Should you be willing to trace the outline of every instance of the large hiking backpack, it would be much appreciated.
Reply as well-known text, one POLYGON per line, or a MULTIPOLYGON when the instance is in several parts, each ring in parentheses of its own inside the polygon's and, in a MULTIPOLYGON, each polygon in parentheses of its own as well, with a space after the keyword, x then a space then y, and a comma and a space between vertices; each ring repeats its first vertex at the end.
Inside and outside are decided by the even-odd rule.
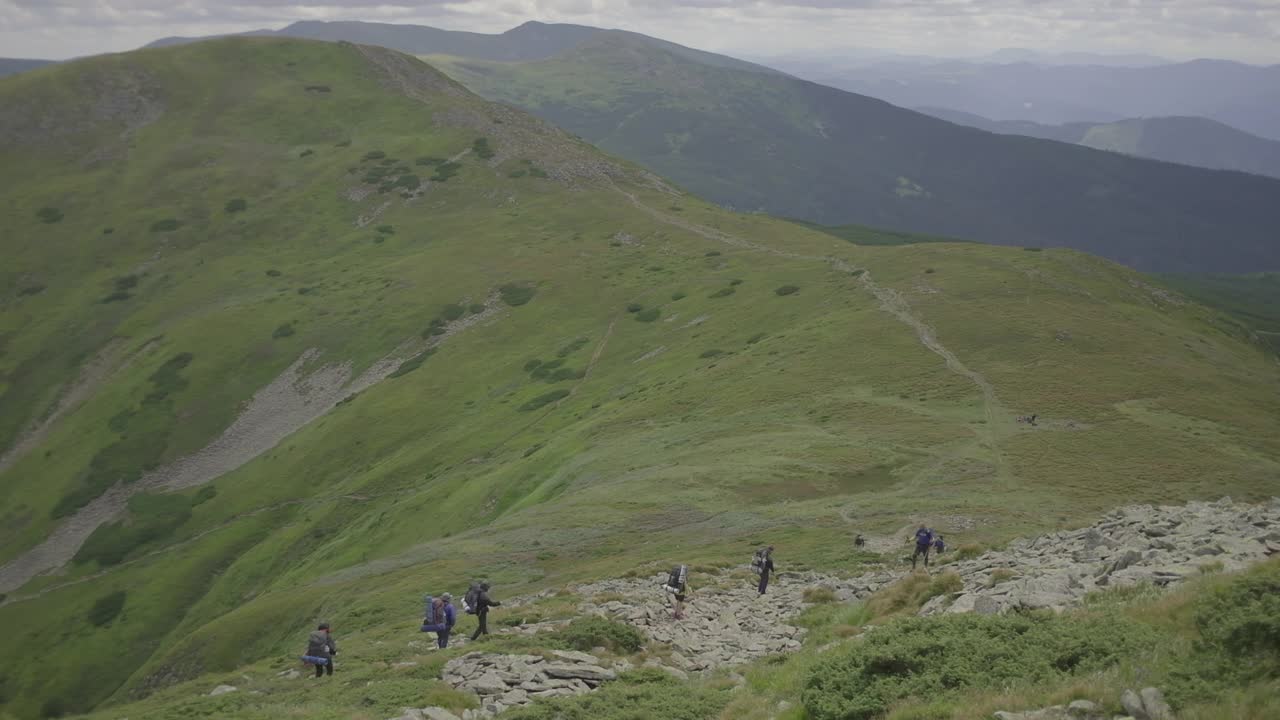
POLYGON ((443 625, 445 621, 444 603, 443 599, 438 599, 428 594, 425 598, 424 625, 443 625))
POLYGON ((755 574, 760 575, 763 573, 766 562, 766 549, 762 548, 756 551, 752 560, 751 565, 752 569, 755 574))
POLYGON ((684 591, 685 586, 687 579, 687 565, 680 565, 675 567, 671 570, 665 587, 673 594, 678 594, 684 591))
POLYGON ((473 581, 468 590, 464 596, 463 602, 464 612, 467 614, 476 614, 479 597, 481 591, 479 583, 473 581))

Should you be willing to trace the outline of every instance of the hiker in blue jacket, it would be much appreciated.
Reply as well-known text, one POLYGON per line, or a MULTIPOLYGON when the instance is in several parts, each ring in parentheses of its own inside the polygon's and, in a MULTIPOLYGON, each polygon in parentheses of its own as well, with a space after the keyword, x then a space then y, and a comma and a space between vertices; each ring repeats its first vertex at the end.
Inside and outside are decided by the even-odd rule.
POLYGON ((435 632, 437 636, 437 644, 439 649, 447 648, 451 632, 456 622, 456 611, 451 602, 453 596, 449 593, 444 593, 440 597, 430 601, 431 605, 427 608, 427 613, 421 632, 435 632))
POLYGON ((916 543, 915 550, 912 556, 912 564, 913 570, 916 569, 917 559, 923 555, 924 567, 927 569, 929 565, 929 556, 933 543, 933 531, 922 525, 915 533, 915 539, 916 543))
POLYGON ((941 555, 944 551, 946 546, 943 538, 941 535, 937 535, 934 540, 933 544, 933 548, 936 555, 941 555))

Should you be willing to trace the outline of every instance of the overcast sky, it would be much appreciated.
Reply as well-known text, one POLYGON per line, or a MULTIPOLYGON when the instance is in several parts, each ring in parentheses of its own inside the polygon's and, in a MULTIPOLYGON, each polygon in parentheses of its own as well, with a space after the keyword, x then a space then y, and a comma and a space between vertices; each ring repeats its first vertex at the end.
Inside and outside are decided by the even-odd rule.
POLYGON ((946 55, 976 54, 1004 47, 1152 54, 1173 58, 1220 57, 1259 63, 1280 63, 1280 0, 75 0, 0 0, 0 56, 56 58, 135 48, 161 36, 226 33, 266 27, 277 28, 296 20, 358 20, 427 24, 448 29, 499 32, 529 20, 576 23, 629 29, 709 50, 756 56, 802 51, 832 51, 877 48, 913 54, 946 55))

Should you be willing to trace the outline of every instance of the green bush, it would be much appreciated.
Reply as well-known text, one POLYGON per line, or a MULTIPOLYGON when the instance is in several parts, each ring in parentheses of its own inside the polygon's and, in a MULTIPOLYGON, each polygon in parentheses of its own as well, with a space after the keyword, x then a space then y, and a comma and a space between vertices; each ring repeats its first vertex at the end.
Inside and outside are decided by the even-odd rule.
POLYGON ((465 308, 458 304, 451 303, 443 306, 441 316, 447 321, 451 322, 460 319, 466 312, 465 308))
POLYGON ((737 290, 733 287, 725 287, 708 296, 713 299, 726 297, 734 294, 737 290))
POLYGON ((524 169, 517 169, 508 173, 508 177, 513 179, 518 178, 524 177, 528 172, 524 169))
POLYGON ((704 257, 716 257, 722 254, 720 251, 712 250, 714 251, 709 251, 705 253, 704 257))
POLYGON ((564 358, 579 350, 587 344, 589 338, 583 337, 579 337, 562 347, 557 352, 557 357, 564 358))
POLYGON ((108 624, 118 616, 125 606, 127 595, 125 590, 113 592, 98 599, 90 609, 88 613, 88 619, 91 624, 97 627, 101 627, 108 624))
POLYGON ((1044 248, 1036 247, 1023 247, 1023 250, 1029 252, 1042 252, 1044 248))
POLYGON ((194 500, 183 495, 141 493, 130 498, 128 502, 130 523, 115 522, 102 525, 89 536, 72 559, 77 563, 97 562, 99 566, 106 567, 120 563, 138 548, 149 543, 166 539, 190 518, 194 500))
POLYGON ((46 289, 46 285, 38 283, 33 285, 25 286, 19 290, 19 296, 32 296, 41 293, 46 289))
POLYGON ((631 625, 599 617, 582 617, 574 620, 566 627, 557 632, 558 638, 571 648, 582 651, 589 651, 596 647, 604 647, 618 654, 630 654, 638 652, 645 644, 645 638, 636 628, 631 625))
POLYGON ((729 700, 728 691, 704 685, 688 685, 655 668, 640 668, 621 675, 617 681, 606 683, 596 692, 579 696, 538 701, 526 706, 514 708, 502 714, 505 720, 636 720, 654 718, 665 720, 702 720, 718 717, 729 700))
POLYGON ((337 142, 334 147, 341 148, 349 147, 352 143, 351 139, 347 139, 337 142))
POLYGON ((548 174, 543 169, 536 167, 531 167, 529 170, 529 175, 532 177, 544 179, 548 177, 548 174))
POLYGON ((800 288, 798 286, 790 285, 785 285, 776 289, 775 292, 778 296, 785 296, 794 294, 798 292, 800 288))
POLYGON ((130 293, 122 291, 114 291, 106 296, 100 301, 102 304, 106 304, 128 300, 133 297, 130 293))
POLYGON ((626 307, 626 311, 629 313, 637 313, 644 309, 644 306, 638 303, 629 303, 626 307))
POLYGON ((363 157, 364 161, 380 160, 385 158, 386 156, 385 152, 378 150, 374 150, 366 153, 363 157))
POLYGON ((486 309, 486 305, 478 303, 474 303, 469 305, 468 309, 471 314, 478 314, 483 313, 486 309))
POLYGON ((685 292, 677 291, 671 295, 671 300, 676 301, 680 300, 686 297, 685 292))
POLYGON ((170 232, 175 231, 183 225, 182 221, 172 218, 167 218, 153 223, 150 228, 151 232, 170 232))
POLYGON ((114 233, 115 229, 114 227, 105 227, 102 232, 103 235, 110 235, 114 233))
POLYGON ((1000 688, 1016 683, 1039 683, 1102 670, 1150 644, 1156 636, 1150 628, 1116 617, 1075 618, 1035 614, 1000 616, 959 615, 898 620, 865 635, 861 641, 816 663, 806 678, 801 699, 811 720, 867 720, 882 715, 891 705, 908 697, 942 698, 969 689, 1000 688))
POLYGON ((377 227, 376 229, 378 233, 385 235, 390 235, 395 233, 394 225, 385 224, 377 227))
POLYGON ((421 184, 421 180, 417 174, 408 173, 400 176, 393 185, 395 187, 400 187, 410 191, 417 190, 421 184))
POLYGON ((420 157, 414 162, 419 166, 436 166, 444 163, 445 159, 429 156, 423 156, 425 157, 420 157))
POLYGON ((1256 681, 1280 679, 1280 563, 1272 561, 1232 580, 1226 585, 1208 593, 1197 602, 1193 614, 1193 622, 1199 634, 1190 657, 1183 660, 1173 674, 1169 689, 1171 702, 1180 705, 1193 701, 1213 701, 1227 689, 1244 686, 1256 681))
POLYGON ((45 207, 40 209, 36 212, 36 216, 43 222, 49 224, 60 222, 64 217, 63 213, 59 208, 45 207))
POLYGON ((265 271, 266 275, 270 277, 280 277, 282 274, 282 272, 276 269, 269 269, 265 271))
POLYGON ((566 389, 558 389, 536 397, 521 405, 518 409, 523 412, 535 411, 547 405, 558 401, 568 396, 571 392, 566 389))
POLYGON ((236 198, 228 201, 225 206, 225 212, 230 213, 237 213, 247 210, 247 201, 242 198, 236 198))
POLYGON ((278 339, 288 337, 294 335, 296 331, 291 323, 285 323, 275 329, 272 334, 273 339, 278 339))
POLYGON ((735 279, 737 278, 730 280, 730 286, 736 286, 741 285, 744 281, 741 279, 735 279))
POLYGON ((536 290, 530 287, 513 284, 506 284, 499 288, 501 299, 510 306, 514 307, 521 306, 528 303, 534 297, 536 290))
POLYGON ((759 342, 767 336, 765 333, 758 333, 747 339, 746 344, 750 345, 755 344, 759 342))
POLYGON ((436 348, 430 348, 416 356, 401 363, 399 367, 388 376, 390 378, 398 378, 411 372, 419 367, 431 356, 436 352, 436 348))
POLYGON ((560 368, 552 372, 546 377, 546 381, 552 383, 575 379, 580 379, 585 377, 585 370, 574 370, 571 368, 560 368))
POLYGON ((640 322, 655 322, 660 316, 660 310, 657 308, 649 308, 651 309, 644 310, 636 314, 635 319, 640 322))
POLYGON ((531 372, 538 368, 542 365, 542 361, 539 359, 530 359, 524 364, 523 369, 525 373, 531 372))
POLYGON ((703 359, 708 359, 717 357, 727 354, 723 351, 718 349, 710 349, 701 353, 699 357, 703 359))
POLYGON ((304 158, 310 156, 314 154, 314 150, 310 149, 306 149, 299 154, 299 158, 304 158))
POLYGON ((495 151, 491 147, 487 138, 482 137, 476 139, 473 143, 472 150, 482 159, 490 159, 495 155, 495 151))
POLYGON ((451 178, 456 175, 461 166, 458 162, 444 162, 436 166, 436 170, 430 179, 435 182, 446 182, 451 178))

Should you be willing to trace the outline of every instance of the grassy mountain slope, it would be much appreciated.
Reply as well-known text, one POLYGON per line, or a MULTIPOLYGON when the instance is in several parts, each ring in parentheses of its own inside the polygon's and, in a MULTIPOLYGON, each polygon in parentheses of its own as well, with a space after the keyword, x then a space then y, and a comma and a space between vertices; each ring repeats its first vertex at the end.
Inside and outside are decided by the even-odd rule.
POLYGON ((1045 125, 1023 121, 996 121, 968 113, 940 108, 920 108, 920 111, 948 121, 998 133, 1023 135, 1079 144, 1089 147, 1159 160, 1215 169, 1234 170, 1280 178, 1280 142, 1254 136, 1209 119, 1190 117, 1138 118, 1109 123, 1069 123, 1061 125, 1045 125))
POLYGON ((859 224, 1013 245, 1074 247, 1145 269, 1199 271, 1268 268, 1280 263, 1280 249, 1272 229, 1280 223, 1280 181, 1176 166, 1025 138, 977 132, 864 97, 788 77, 711 67, 681 58, 641 40, 618 36, 599 39, 550 60, 515 65, 441 59, 444 69, 479 94, 525 108, 621 156, 637 161, 707 198, 744 210, 761 211, 827 224, 859 224))
MULTIPOLYGON (((860 245, 767 217, 733 214, 672 190, 654 177, 513 109, 481 101, 421 62, 377 48, 276 39, 230 39, 79 61, 0 80, 0 215, 6 228, 0 277, 0 508, 0 621, 14 662, 0 670, 0 708, 18 718, 51 716, 140 697, 179 681, 295 653, 298 633, 322 616, 350 635, 389 637, 413 626, 421 593, 487 575, 508 594, 622 573, 650 563, 735 561, 765 538, 816 567, 848 570, 864 559, 847 541, 854 530, 885 538, 910 522, 927 519, 959 545, 1082 520, 1121 502, 1272 495, 1280 444, 1272 431, 1280 381, 1275 363, 1234 324, 1108 262, 1063 249, 1040 252, 969 244, 860 245), (16 570, 59 553, 75 556, 31 577, 16 570), (257 455, 253 441, 275 432, 285 439, 257 455), (1014 417, 1035 412, 1042 421, 1033 429, 1014 417), (81 546, 75 532, 100 525, 81 546)), ((330 695, 315 717, 385 717, 434 688, 427 674, 330 695)))
POLYGON ((1197 274, 1164 276, 1163 281, 1188 297, 1206 305, 1217 308, 1235 317, 1259 334, 1260 338, 1280 353, 1280 276, 1271 272, 1248 275, 1211 275, 1197 274))

